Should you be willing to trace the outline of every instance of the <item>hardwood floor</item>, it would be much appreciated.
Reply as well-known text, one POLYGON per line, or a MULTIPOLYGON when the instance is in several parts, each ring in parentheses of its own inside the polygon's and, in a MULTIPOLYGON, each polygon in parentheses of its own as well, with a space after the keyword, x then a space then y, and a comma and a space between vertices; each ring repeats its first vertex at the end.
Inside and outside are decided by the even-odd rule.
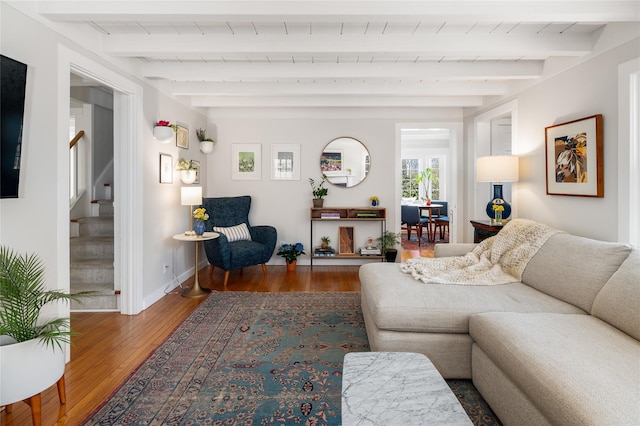
MULTIPOLYGON (((42 394, 42 425, 78 425, 107 399, 131 374, 205 298, 185 298, 179 295, 180 286, 173 291, 138 315, 128 316, 117 313, 73 313, 71 322, 73 330, 79 334, 73 337, 73 345, 71 349, 71 361, 67 364, 65 374, 67 404, 60 406, 56 386, 52 386, 42 394)), ((240 271, 232 271, 226 289, 222 287, 223 271, 216 269, 210 277, 207 267, 200 271, 200 285, 218 291, 299 292, 360 291, 360 285, 357 266, 299 266, 295 272, 287 273, 285 266, 268 266, 268 274, 264 279, 261 267, 256 266, 240 271)), ((26 426, 32 423, 30 409, 25 403, 20 402, 13 405, 12 413, 1 412, 0 424, 6 426, 26 426)), ((401 254, 402 260, 417 255, 430 256, 426 249, 419 253, 409 252, 401 254)), ((191 285, 192 278, 182 285, 191 285)))

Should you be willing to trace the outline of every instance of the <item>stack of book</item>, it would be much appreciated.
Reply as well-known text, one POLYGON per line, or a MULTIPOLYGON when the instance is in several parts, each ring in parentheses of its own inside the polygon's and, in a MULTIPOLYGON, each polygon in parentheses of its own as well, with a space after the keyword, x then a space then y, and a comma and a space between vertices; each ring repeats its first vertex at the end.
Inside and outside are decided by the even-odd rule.
POLYGON ((335 250, 331 247, 324 248, 320 247, 316 247, 314 251, 314 255, 317 256, 334 256, 336 255, 335 250))
POLYGON ((340 213, 338 212, 321 212, 320 216, 322 220, 323 219, 340 219, 340 213))
POLYGON ((357 212, 356 215, 359 218, 374 218, 378 216, 377 213, 373 212, 357 212))
POLYGON ((364 247, 360 249, 360 255, 363 256, 373 256, 373 255, 377 256, 381 255, 381 251, 378 247, 367 248, 364 247))

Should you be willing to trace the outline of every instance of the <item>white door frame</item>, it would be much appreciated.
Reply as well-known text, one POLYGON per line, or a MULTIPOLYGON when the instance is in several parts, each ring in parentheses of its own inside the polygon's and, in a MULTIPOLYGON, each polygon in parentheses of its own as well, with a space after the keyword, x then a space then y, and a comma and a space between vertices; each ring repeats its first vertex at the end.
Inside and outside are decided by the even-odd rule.
MULTIPOLYGON (((57 186, 59 204, 58 208, 60 221, 58 229, 69 229, 69 166, 68 143, 68 117, 70 106, 69 90, 71 73, 87 77, 114 90, 114 191, 117 191, 114 206, 114 277, 116 288, 121 288, 121 301, 120 310, 122 314, 136 314, 143 310, 143 231, 141 215, 136 213, 142 210, 143 181, 142 176, 142 129, 140 125, 143 115, 142 107, 143 91, 140 85, 93 61, 61 45, 58 51, 58 138, 60 150, 57 186)), ((70 264, 68 232, 60 232, 58 236, 59 240, 57 244, 60 252, 66 254, 59 257, 58 269, 60 282, 66 282, 69 289, 69 268, 70 264)))

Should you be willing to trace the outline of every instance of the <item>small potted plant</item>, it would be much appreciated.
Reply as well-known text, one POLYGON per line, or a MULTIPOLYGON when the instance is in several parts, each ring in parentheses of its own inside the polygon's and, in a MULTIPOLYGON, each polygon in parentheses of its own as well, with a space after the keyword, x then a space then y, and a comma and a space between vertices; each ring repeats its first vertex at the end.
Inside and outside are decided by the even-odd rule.
POLYGON ((168 143, 175 139, 177 131, 177 125, 171 123, 167 120, 159 120, 154 127, 154 136, 159 142, 164 143, 168 143))
POLYGON ((213 139, 206 136, 206 129, 198 128, 196 132, 197 137, 200 142, 200 148, 201 152, 207 154, 212 152, 214 145, 215 141, 213 139))
POLYGON ((321 248, 324 249, 328 248, 328 247, 330 243, 330 237, 328 236, 322 236, 321 239, 321 248))
POLYGON ((397 253, 396 245, 400 243, 401 234, 389 231, 385 231, 381 236, 376 239, 383 255, 385 256, 386 261, 392 263, 396 261, 397 253))
POLYGON ((297 261, 297 257, 305 253, 303 244, 299 242, 294 244, 290 244, 286 243, 281 245, 279 249, 277 254, 285 258, 286 259, 287 269, 289 271, 295 270, 296 265, 297 261))
POLYGON ((377 196, 371 196, 370 198, 371 204, 373 207, 377 207, 379 204, 379 197, 377 196))
POLYGON ((327 176, 323 175, 321 180, 317 186, 313 178, 309 178, 309 182, 312 188, 312 193, 314 197, 313 200, 313 204, 315 208, 319 208, 323 207, 323 202, 324 202, 323 198, 328 194, 328 189, 324 187, 326 181, 326 177, 327 176))
POLYGON ((196 168, 192 161, 193 160, 188 160, 180 158, 176 165, 176 169, 180 171, 181 181, 186 184, 191 184, 195 182, 196 178, 196 168))
POLYGON ((417 184, 422 183, 425 192, 425 196, 424 201, 425 199, 427 205, 431 205, 430 192, 431 188, 431 184, 435 179, 435 175, 432 168, 426 168, 424 171, 420 172, 416 180, 417 184))

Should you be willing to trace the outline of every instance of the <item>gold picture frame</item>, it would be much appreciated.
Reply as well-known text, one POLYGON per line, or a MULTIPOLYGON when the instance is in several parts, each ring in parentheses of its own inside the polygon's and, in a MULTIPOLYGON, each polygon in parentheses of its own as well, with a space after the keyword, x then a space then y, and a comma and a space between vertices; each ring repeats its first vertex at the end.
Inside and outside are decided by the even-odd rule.
POLYGON ((189 148, 189 130, 186 128, 179 125, 177 126, 176 139, 176 146, 180 148, 187 149, 189 148))

